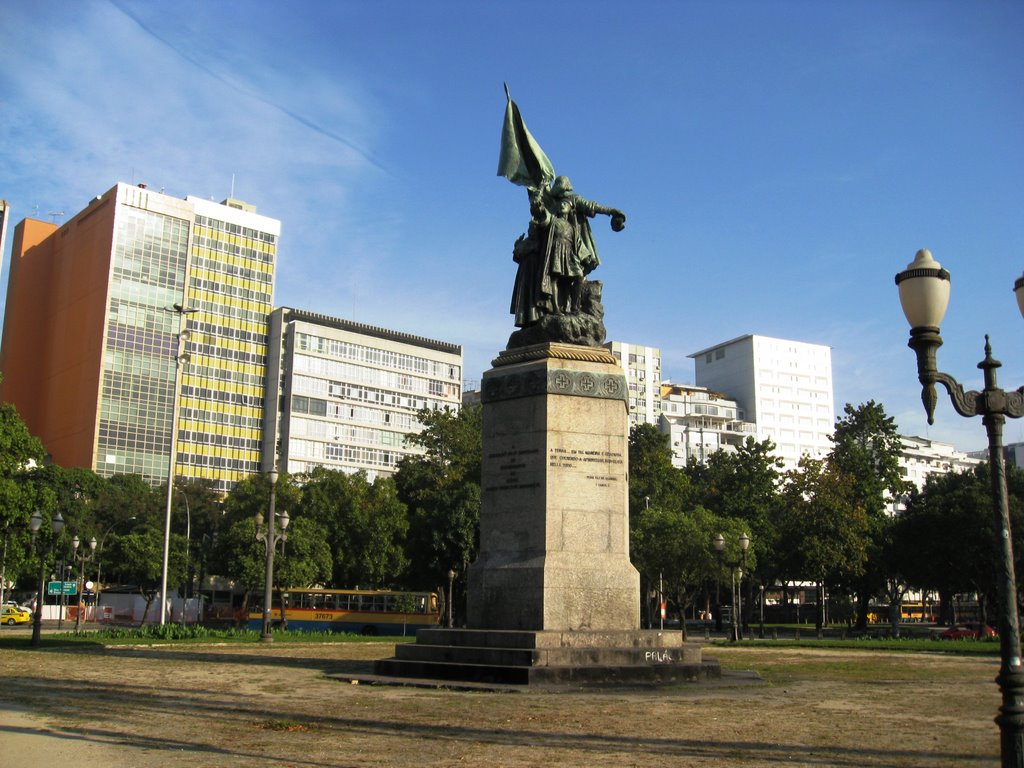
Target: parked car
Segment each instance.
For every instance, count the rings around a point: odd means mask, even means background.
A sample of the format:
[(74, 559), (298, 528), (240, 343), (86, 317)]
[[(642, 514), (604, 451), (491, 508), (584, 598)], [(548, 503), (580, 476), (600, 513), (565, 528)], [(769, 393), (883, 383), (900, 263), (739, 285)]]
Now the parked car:
[(941, 639), (976, 639), (993, 638), (997, 637), (997, 633), (992, 627), (987, 625), (981, 626), (977, 624), (964, 624), (962, 625), (954, 625), (942, 632), (937, 636)]
[(31, 620), (31, 612), (26, 608), (12, 604), (6, 604), (2, 606), (2, 615), (0, 615), (0, 620), (3, 624), (12, 625), (26, 623)]

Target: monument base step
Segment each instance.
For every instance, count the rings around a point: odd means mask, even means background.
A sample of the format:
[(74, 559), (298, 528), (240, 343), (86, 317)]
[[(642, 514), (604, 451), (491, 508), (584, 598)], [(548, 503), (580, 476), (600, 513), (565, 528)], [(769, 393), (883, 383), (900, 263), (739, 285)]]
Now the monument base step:
[(640, 685), (685, 683), (720, 677), (721, 671), (717, 661), (702, 661), (699, 644), (683, 642), (681, 634), (647, 630), (586, 632), (427, 629), (418, 631), (415, 643), (396, 645), (395, 657), (375, 662), (375, 674), (395, 678), (410, 678), (509, 685)]

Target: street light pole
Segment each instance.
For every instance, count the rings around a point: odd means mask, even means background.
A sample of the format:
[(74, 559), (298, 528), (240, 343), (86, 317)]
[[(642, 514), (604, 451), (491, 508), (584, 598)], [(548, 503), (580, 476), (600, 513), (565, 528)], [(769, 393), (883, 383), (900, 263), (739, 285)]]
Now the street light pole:
[[(940, 372), (937, 367), (937, 349), (943, 344), (939, 329), (948, 304), (950, 292), (950, 274), (935, 260), (927, 249), (921, 249), (905, 271), (895, 275), (902, 307), (911, 328), (909, 346), (916, 352), (918, 367), (918, 377), (922, 387), (922, 400), (929, 424), (933, 423), (937, 397), (935, 384), (940, 384), (947, 390), (956, 413), (965, 417), (981, 416), (988, 435), (993, 514), (1000, 557), (997, 591), (1001, 606), (999, 621), (1001, 665), (996, 679), (1002, 694), (1002, 704), (995, 720), (1000, 729), (1002, 766), (1024, 767), (1024, 671), (1022, 667), (1019, 617), (1002, 434), (1006, 418), (1024, 417), (1024, 386), (1015, 391), (1005, 391), (997, 386), (996, 371), (1002, 364), (993, 358), (988, 336), (985, 342), (985, 358), (977, 365), (984, 373), (985, 386), (983, 392), (967, 391), (950, 375)], [(1024, 280), (1024, 276), (1014, 283), (1018, 306), (1024, 316)]]
[(175, 372), (171, 397), (172, 402), (170, 428), (167, 486), (165, 505), (165, 517), (160, 596), (160, 626), (165, 625), (167, 617), (167, 598), (171, 513), (173, 489), (176, 462), (177, 424), (178, 419), (182, 369), (188, 362), (189, 356), (184, 347), (190, 335), (184, 328), (185, 316), (199, 310), (185, 307), (181, 304), (175, 304), (171, 307), (167, 307), (163, 310), (175, 313), (178, 318), (178, 328), (176, 352), (173, 358), (175, 362)]
[(448, 589), (447, 612), (447, 624), (448, 628), (453, 628), (453, 608), (452, 604), (453, 592), (453, 584), (456, 574), (454, 569), (450, 569), (447, 574), (448, 578)]
[(275, 469), (267, 473), (270, 484), (270, 493), (269, 504), (266, 515), (265, 530), (257, 514), (257, 528), (256, 539), (264, 541), (266, 547), (265, 580), (262, 630), (260, 640), (264, 642), (272, 642), (272, 601), (274, 556), (277, 543), (286, 541), (289, 518), (287, 512), (282, 513), (280, 523), (280, 532), (276, 532), (275, 518), (276, 486), (278, 479), (278, 473)]
[(722, 632), (722, 627), (720, 592), (721, 576), (720, 572), (724, 562), (724, 551), (725, 541), (722, 534), (717, 534), (714, 540), (714, 545), (718, 560), (719, 566), (715, 581), (716, 588), (715, 623), (715, 632)]
[[(725, 561), (725, 537), (719, 532), (713, 541), (714, 547), (718, 556), (720, 568), (723, 564), (730, 568), (730, 592), (732, 605), (731, 618), (731, 640), (735, 642), (742, 638), (738, 622), (738, 615), (742, 610), (742, 604), (741, 589), (743, 572), (746, 567), (746, 558), (750, 540), (749, 536), (744, 532), (739, 538), (739, 543), (741, 554), (741, 560), (731, 561)], [(716, 630), (721, 628), (720, 617), (716, 622)], [(737, 569), (739, 569), (739, 577), (737, 585)]]
[(92, 559), (97, 547), (97, 541), (93, 536), (88, 543), (89, 549), (89, 553), (83, 551), (81, 555), (78, 554), (78, 549), (80, 545), (80, 538), (76, 535), (72, 540), (72, 557), (80, 562), (80, 571), (78, 583), (78, 603), (76, 615), (75, 630), (76, 632), (80, 631), (82, 622), (84, 579), (85, 565), (86, 561)]
[(37, 511), (32, 514), (29, 525), (32, 545), (36, 548), (40, 561), (39, 575), (31, 643), (32, 647), (38, 647), (41, 643), (41, 629), (46, 573), (46, 556), (52, 552), (64, 528), (64, 521), (59, 511), (55, 512), (51, 520), (51, 535), (48, 543), (44, 544), (39, 541), (37, 535), (41, 527), (43, 520), (42, 514)]

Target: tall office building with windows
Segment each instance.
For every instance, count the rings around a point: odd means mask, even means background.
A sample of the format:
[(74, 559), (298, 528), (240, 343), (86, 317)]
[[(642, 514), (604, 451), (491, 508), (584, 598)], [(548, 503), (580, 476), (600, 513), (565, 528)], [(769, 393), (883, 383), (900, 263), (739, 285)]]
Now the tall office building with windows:
[(306, 472), (317, 466), (349, 472), (365, 471), (370, 479), (392, 474), (402, 456), (422, 452), (406, 443), (405, 435), (422, 429), (416, 414), (422, 408), (450, 408), (457, 411), (461, 404), (463, 358), (460, 346), (295, 309), (279, 308), (271, 314), (267, 386), (279, 381), (280, 399), (268, 399), (265, 416), (264, 465), (293, 473)]
[(755, 335), (747, 335), (706, 348), (688, 356), (695, 360), (696, 385), (727, 393), (745, 413), (745, 420), (756, 423), (758, 440), (769, 438), (775, 443), (776, 453), (784, 462), (786, 469), (794, 469), (803, 454), (820, 459), (832, 449), (831, 436), (834, 431), (834, 408), (832, 382), (831, 349), (827, 346)]
[(657, 348), (618, 341), (609, 341), (603, 345), (617, 360), (625, 374), (629, 391), (628, 402), (630, 426), (647, 423), (657, 426), (661, 415), (661, 351)]
[[(15, 228), (0, 363), (0, 398), (15, 403), (31, 431), (39, 436), (57, 464), (91, 468), (102, 476), (132, 472), (157, 485), (166, 481), (173, 425), (177, 430), (176, 475), (209, 479), (222, 491), (260, 468), (268, 316), (271, 311), (280, 222), (257, 214), (251, 205), (230, 199), (220, 204), (190, 196), (182, 199), (121, 182), (92, 201), (62, 227), (26, 218)], [(171, 310), (175, 304), (185, 309), (183, 350), (188, 356), (178, 393), (174, 389), (180, 315)], [(179, 423), (171, 425), (175, 397), (179, 397)]]

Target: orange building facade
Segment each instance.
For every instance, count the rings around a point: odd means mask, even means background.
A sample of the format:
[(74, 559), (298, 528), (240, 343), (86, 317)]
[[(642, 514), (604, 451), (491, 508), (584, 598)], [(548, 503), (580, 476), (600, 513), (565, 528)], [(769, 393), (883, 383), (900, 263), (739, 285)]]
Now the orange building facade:
[(113, 206), (109, 205), (78, 217), (59, 230), (55, 225), (26, 218), (14, 230), (0, 369), (4, 377), (0, 387), (0, 399), (14, 403), (30, 431), (41, 438), (55, 462), (63, 466), (91, 467), (96, 435), (104, 323), (110, 262)]
[[(93, 200), (62, 227), (26, 218), (15, 227), (0, 362), (0, 399), (12, 402), (59, 466), (91, 468), (101, 475), (138, 474), (154, 485), (166, 481), (175, 398), (181, 407), (177, 428), (176, 475), (211, 479), (219, 490), (227, 490), (243, 477), (260, 469), (267, 320), (271, 309), (279, 222), (256, 214), (250, 205), (229, 200), (221, 204), (190, 197), (183, 200), (137, 186), (119, 184)], [(183, 369), (181, 389), (175, 392), (175, 357), (178, 352), (179, 316), (166, 310), (176, 304), (195, 310), (187, 316), (188, 341), (183, 345), (192, 362)]]

